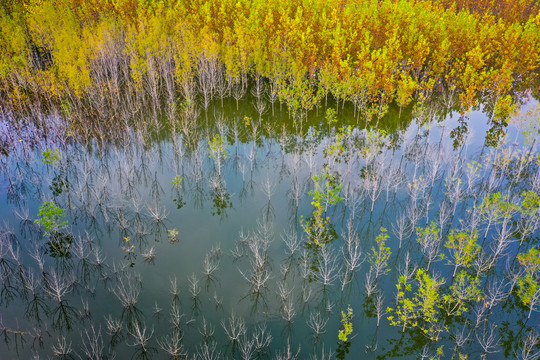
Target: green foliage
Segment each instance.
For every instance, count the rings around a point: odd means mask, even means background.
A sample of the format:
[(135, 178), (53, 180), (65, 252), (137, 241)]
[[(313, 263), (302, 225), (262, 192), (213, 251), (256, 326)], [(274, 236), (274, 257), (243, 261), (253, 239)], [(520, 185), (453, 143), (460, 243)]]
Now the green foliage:
[(404, 276), (401, 276), (396, 287), (398, 291), (397, 298), (398, 302), (396, 308), (387, 308), (387, 312), (393, 314), (387, 317), (391, 325), (403, 327), (403, 331), (407, 328), (419, 327), (424, 333), (435, 339), (437, 335), (432, 335), (436, 324), (439, 320), (437, 315), (440, 302), (440, 287), (444, 284), (444, 280), (439, 280), (432, 277), (422, 269), (418, 269), (415, 276), (417, 287), (417, 291), (412, 294), (412, 287)]
[(518, 254), (517, 258), (521, 266), (523, 267), (525, 274), (519, 277), (517, 285), (518, 285), (517, 293), (523, 304), (530, 308), (529, 316), (535, 306), (539, 304), (540, 300), (540, 249), (532, 247), (527, 252)]
[(42, 162), (46, 164), (50, 164), (54, 166), (58, 165), (60, 162), (62, 158), (61, 154), (58, 148), (51, 149), (47, 146), (47, 150), (43, 152), (42, 157)]
[(511, 115), (514, 110), (515, 110), (516, 106), (513, 99), (510, 95), (506, 95), (506, 96), (498, 98), (495, 107), (493, 111), (493, 117), (495, 121), (501, 122), (505, 122)]
[(388, 307), (386, 312), (390, 314), (387, 318), (392, 326), (401, 326), (403, 330), (409, 327), (416, 327), (418, 323), (415, 314), (417, 307), (417, 305), (406, 296), (412, 289), (412, 285), (408, 281), (407, 277), (403, 276), (400, 276), (396, 285), (397, 291), (397, 305), (395, 309)]
[(353, 311), (349, 304), (346, 313), (345, 311), (341, 311), (341, 321), (342, 327), (339, 331), (338, 336), (339, 340), (343, 342), (347, 342), (350, 335), (352, 334), (353, 330), (352, 321), (353, 315)]
[(397, 83), (396, 102), (400, 108), (406, 106), (411, 102), (413, 98), (413, 94), (416, 89), (418, 85), (416, 81), (415, 81), (408, 75), (404, 75)]
[(376, 130), (367, 129), (365, 136), (364, 143), (359, 152), (365, 157), (373, 156), (377, 154), (382, 153), (383, 148), (388, 145), (390, 141), (387, 133), (384, 129)]
[(56, 175), (52, 180), (52, 182), (49, 187), (54, 197), (58, 196), (63, 192), (66, 190), (69, 190), (70, 186), (69, 182), (67, 177), (64, 177), (60, 175)]
[(509, 201), (507, 195), (503, 196), (500, 192), (497, 192), (493, 194), (487, 194), (484, 198), (479, 208), (483, 218), (489, 221), (498, 221), (503, 218), (508, 218), (516, 210), (516, 206)]
[(52, 201), (44, 202), (40, 209), (38, 215), (39, 218), (35, 220), (35, 223), (42, 225), (45, 229), (45, 234), (48, 235), (55, 233), (67, 227), (67, 221), (64, 220), (65, 216), (65, 210), (59, 207)]
[(441, 242), (440, 234), (440, 230), (437, 225), (433, 220), (429, 226), (423, 228), (418, 226), (416, 229), (417, 240), (422, 246), (426, 246), (429, 244), (437, 244)]
[(217, 134), (216, 134), (208, 144), (210, 152), (211, 157), (215, 159), (219, 159), (223, 158), (223, 159), (227, 157), (227, 147), (224, 139), (221, 135)]
[(337, 204), (343, 199), (339, 194), (344, 185), (338, 184), (337, 176), (328, 172), (326, 166), (320, 175), (314, 175), (313, 180), (316, 188), (308, 193), (313, 197), (312, 204), (315, 208), (311, 216), (305, 221), (301, 219), (301, 225), (306, 233), (308, 238), (308, 245), (322, 246), (334, 240), (337, 236), (334, 228), (325, 212), (328, 206)]
[(179, 241), (178, 236), (179, 233), (177, 229), (173, 228), (175, 229), (169, 229), (168, 232), (168, 239), (170, 243), (175, 243)]
[(338, 183), (338, 176), (329, 172), (327, 168), (325, 167), (320, 175), (314, 175), (312, 179), (313, 179), (314, 183), (314, 190), (310, 191), (309, 195), (313, 197), (312, 205), (316, 207), (320, 207), (321, 203), (325, 203), (325, 210), (328, 204), (334, 205), (340, 202), (343, 198), (339, 195), (341, 190), (343, 189), (343, 185)]
[(427, 333), (426, 325), (437, 322), (437, 308), (439, 304), (439, 287), (444, 284), (444, 280), (438, 280), (432, 277), (422, 269), (419, 269), (415, 277), (419, 284), (417, 293), (413, 300), (418, 303), (418, 318), (424, 322), (423, 330)]
[(448, 315), (460, 316), (469, 310), (468, 304), (472, 302), (479, 301), (481, 298), (481, 292), (479, 287), (480, 279), (477, 277), (473, 277), (466, 273), (466, 271), (462, 270), (457, 275), (450, 287), (450, 293), (444, 295), (443, 298), (444, 307)]
[(332, 108), (328, 108), (326, 112), (325, 119), (326, 122), (329, 127), (336, 124), (337, 122), (336, 110)]
[(454, 263), (458, 266), (469, 268), (481, 249), (480, 245), (477, 244), (478, 234), (476, 229), (472, 234), (465, 231), (457, 232), (453, 229), (452, 229), (445, 244), (445, 247), (451, 250), (451, 254), (454, 259)]
[(335, 137), (335, 141), (328, 146), (325, 150), (326, 155), (336, 157), (336, 161), (340, 162), (343, 160), (347, 161), (348, 157), (346, 143), (347, 139), (351, 137), (352, 133), (352, 126), (342, 127), (338, 129)]
[(377, 245), (372, 247), (372, 251), (369, 257), (369, 261), (372, 266), (376, 271), (376, 277), (377, 277), (388, 272), (388, 260), (390, 259), (391, 253), (390, 247), (386, 246), (386, 242), (390, 236), (387, 233), (387, 229), (383, 227), (380, 228), (380, 233), (375, 240)]
[(331, 242), (337, 238), (337, 234), (332, 223), (330, 221), (329, 217), (323, 214), (323, 207), (318, 204), (310, 217), (305, 220), (301, 218), (301, 225), (308, 238), (308, 246), (314, 245), (317, 247), (323, 246)]
[(522, 200), (519, 209), (521, 213), (527, 216), (540, 216), (540, 194), (534, 191), (530, 190), (531, 191), (526, 191), (522, 193)]
[(61, 104), (61, 112), (64, 117), (68, 118), (72, 115), (73, 111), (72, 105), (71, 102), (66, 99), (62, 99)]
[(223, 216), (226, 214), (226, 210), (232, 206), (232, 202), (230, 200), (230, 195), (225, 188), (219, 186), (211, 190), (210, 194), (212, 201), (212, 215), (216, 215)]
[(533, 191), (526, 191), (521, 194), (522, 198), (521, 202), (517, 208), (520, 214), (520, 217), (517, 226), (517, 235), (520, 239), (522, 245), (524, 241), (529, 242), (534, 238), (535, 229), (537, 229), (540, 222), (540, 194)]
[(518, 287), (517, 293), (523, 304), (532, 308), (535, 304), (536, 306), (540, 300), (540, 285), (538, 279), (534, 277), (531, 273), (527, 272), (527, 273), (519, 278), (517, 283)]
[(474, 160), (466, 164), (468, 173), (471, 174), (471, 177), (476, 178), (480, 177), (479, 171), (482, 166), (482, 164), (480, 164), (476, 161)]
[(177, 188), (181, 188), (181, 185), (183, 178), (182, 176), (177, 174), (173, 179), (171, 183), (171, 185), (175, 186)]
[(64, 220), (65, 216), (65, 210), (57, 206), (53, 201), (43, 203), (37, 215), (39, 218), (35, 220), (35, 223), (41, 225), (45, 228), (45, 235), (49, 237), (46, 251), (52, 258), (71, 258), (70, 248), (73, 241), (73, 235), (62, 231), (67, 228), (67, 221)]

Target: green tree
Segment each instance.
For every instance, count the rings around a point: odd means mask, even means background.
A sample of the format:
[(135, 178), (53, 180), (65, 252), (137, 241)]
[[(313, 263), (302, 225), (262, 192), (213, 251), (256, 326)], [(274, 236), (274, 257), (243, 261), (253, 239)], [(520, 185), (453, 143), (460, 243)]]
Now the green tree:
[(387, 229), (381, 226), (380, 230), (380, 234), (375, 238), (376, 246), (373, 246), (368, 259), (375, 274), (375, 279), (377, 279), (380, 275), (384, 275), (389, 271), (388, 266), (388, 260), (390, 259), (391, 253), (390, 247), (386, 246), (386, 242), (390, 236), (387, 233)]
[(457, 275), (449, 289), (449, 293), (443, 296), (442, 306), (448, 315), (462, 316), (466, 312), (469, 310), (468, 303), (479, 301), (481, 298), (481, 292), (479, 286), (480, 278), (470, 276), (465, 270), (461, 270)]
[(459, 267), (469, 268), (479, 253), (481, 249), (480, 245), (477, 244), (478, 234), (476, 230), (472, 233), (465, 231), (457, 232), (452, 229), (444, 246), (450, 250), (450, 254), (454, 267), (452, 278), (456, 276), (457, 271)]
[(226, 160), (227, 154), (227, 147), (224, 138), (220, 134), (216, 134), (208, 144), (210, 155), (215, 161), (217, 170), (219, 175), (221, 175), (222, 161)]
[(338, 336), (339, 340), (343, 342), (347, 342), (349, 338), (353, 331), (352, 321), (353, 315), (353, 311), (349, 304), (346, 313), (345, 311), (341, 311), (341, 321), (342, 327), (339, 331)]
[(329, 172), (327, 168), (325, 167), (320, 175), (313, 175), (314, 186), (314, 190), (310, 191), (309, 194), (313, 198), (312, 205), (318, 207), (324, 204), (324, 211), (327, 210), (329, 205), (336, 205), (344, 199), (339, 195), (343, 188), (343, 185), (339, 183), (338, 175)]
[(420, 328), (424, 334), (431, 339), (436, 340), (441, 329), (437, 326), (439, 321), (438, 312), (441, 300), (440, 295), (440, 287), (444, 284), (444, 280), (431, 277), (427, 272), (422, 269), (418, 269), (415, 276), (416, 284), (416, 290), (413, 294), (412, 288), (412, 284), (408, 283), (406, 277), (401, 276), (396, 287), (398, 291), (396, 309), (388, 308), (387, 312), (393, 314), (387, 317), (393, 326), (401, 326), (403, 332), (407, 328)]
[(441, 237), (440, 230), (437, 225), (433, 220), (428, 227), (423, 228), (419, 227), (416, 228), (417, 241), (421, 245), (423, 254), (427, 258), (428, 262), (427, 266), (427, 270), (429, 270), (431, 263), (436, 260), (439, 255), (439, 249), (441, 241)]
[(540, 252), (538, 248), (530, 248), (528, 252), (524, 253), (520, 253), (517, 257), (520, 264), (523, 267), (525, 274), (519, 277), (517, 284), (518, 286), (517, 293), (523, 304), (529, 308), (528, 318), (530, 318), (532, 311), (538, 311), (537, 307), (540, 302)]
[(45, 230), (45, 235), (50, 235), (58, 232), (66, 228), (67, 228), (67, 222), (65, 219), (65, 210), (59, 207), (52, 201), (47, 201), (42, 204), (38, 213), (39, 218), (35, 220), (35, 223), (43, 226)]

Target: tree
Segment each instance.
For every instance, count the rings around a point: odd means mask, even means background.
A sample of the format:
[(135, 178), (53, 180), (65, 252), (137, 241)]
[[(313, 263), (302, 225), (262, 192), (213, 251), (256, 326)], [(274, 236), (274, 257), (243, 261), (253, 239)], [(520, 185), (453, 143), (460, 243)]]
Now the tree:
[(376, 246), (372, 246), (372, 252), (369, 256), (369, 260), (371, 267), (374, 271), (375, 279), (377, 279), (380, 275), (384, 275), (389, 271), (388, 266), (388, 261), (391, 255), (391, 251), (389, 247), (386, 246), (386, 241), (389, 237), (385, 228), (381, 227), (380, 230), (380, 234), (375, 238)]
[(476, 229), (471, 233), (465, 231), (457, 232), (452, 229), (444, 246), (450, 250), (450, 255), (454, 264), (454, 268), (452, 278), (454, 278), (459, 267), (469, 268), (482, 248), (477, 243), (478, 233)]
[(423, 252), (428, 261), (427, 267), (427, 271), (429, 271), (430, 266), (433, 261), (439, 256), (439, 248), (441, 241), (440, 229), (438, 228), (436, 223), (433, 220), (430, 225), (424, 228), (417, 227), (416, 232), (417, 236), (417, 240), (422, 247)]
[(481, 297), (479, 286), (480, 278), (470, 276), (466, 271), (462, 270), (458, 274), (454, 281), (450, 287), (450, 292), (443, 296), (442, 306), (448, 315), (460, 316), (469, 310), (468, 304), (469, 302), (478, 301)]
[(529, 308), (528, 319), (530, 317), (533, 310), (538, 311), (537, 307), (540, 303), (540, 251), (536, 248), (530, 248), (528, 252), (519, 254), (517, 257), (520, 264), (523, 267), (525, 274), (519, 277), (517, 284), (518, 288), (517, 293), (523, 304)]
[(440, 305), (440, 287), (444, 284), (444, 280), (432, 277), (422, 269), (418, 269), (415, 276), (417, 291), (412, 293), (412, 283), (407, 283), (406, 276), (400, 276), (399, 281), (396, 287), (398, 291), (397, 302), (396, 308), (387, 308), (387, 312), (395, 315), (387, 316), (393, 326), (401, 326), (403, 331), (407, 328), (412, 328), (419, 327), (423, 332), (427, 336), (434, 340), (438, 339), (438, 334), (441, 328), (437, 327), (439, 321), (438, 314), (438, 309)]

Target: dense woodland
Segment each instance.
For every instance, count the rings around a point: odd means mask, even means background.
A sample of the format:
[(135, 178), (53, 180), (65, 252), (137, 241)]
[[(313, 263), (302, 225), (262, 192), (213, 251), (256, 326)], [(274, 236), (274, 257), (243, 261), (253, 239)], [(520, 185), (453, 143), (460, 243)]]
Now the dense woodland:
[(403, 108), (413, 101), (421, 104), (436, 94), (464, 114), (481, 102), (488, 107), (492, 119), (504, 121), (519, 97), (535, 86), (540, 62), (540, 5), (534, 0), (425, 0), (420, 1), (372, 0), (281, 1), (223, 0), (198, 1), (172, 0), (4, 0), (0, 6), (0, 94), (3, 110), (34, 114), (45, 109), (68, 110), (73, 122), (86, 119), (126, 119), (149, 105), (156, 111), (166, 105), (171, 117), (207, 109), (211, 101), (230, 96), (240, 100), (250, 88), (255, 97), (286, 103), (293, 116), (302, 117), (331, 95), (339, 103), (352, 102), (358, 116), (368, 120), (383, 116), (391, 103)]
[(343, 359), (347, 357), (433, 359), (540, 358), (540, 155), (538, 148), (540, 137), (540, 2), (527, 0), (0, 0), (0, 279), (0, 357), (172, 359)]

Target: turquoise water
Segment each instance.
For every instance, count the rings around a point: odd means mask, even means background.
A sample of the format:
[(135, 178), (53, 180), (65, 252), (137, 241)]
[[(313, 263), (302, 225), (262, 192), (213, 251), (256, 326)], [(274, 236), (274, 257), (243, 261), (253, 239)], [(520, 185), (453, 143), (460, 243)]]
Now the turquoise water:
[[(526, 338), (539, 332), (538, 306), (526, 307), (518, 295), (517, 279), (526, 272), (516, 255), (538, 245), (538, 221), (516, 209), (491, 221), (477, 211), (488, 194), (502, 193), (510, 204), (521, 205), (525, 189), (539, 192), (538, 135), (529, 142), (513, 125), (505, 129), (506, 137), (490, 136), (495, 128), (481, 111), (470, 113), (466, 132), (458, 114), (441, 111), (426, 117), (395, 109), (378, 122), (367, 124), (357, 120), (352, 107), (338, 108), (336, 124), (326, 124), (324, 107), (294, 121), (279, 104), (259, 117), (249, 99), (242, 101), (238, 111), (234, 100), (202, 111), (196, 120), (149, 115), (133, 120), (135, 127), (113, 126), (88, 139), (65, 126), (63, 118), (51, 115), (46, 130), (3, 120), (0, 189), (1, 215), (1, 316), (4, 339), (0, 352), (11, 358), (47, 357), (170, 358), (171, 346), (190, 358), (350, 358), (418, 358), (421, 354), (449, 358), (461, 353), (473, 358), (514, 358), (527, 348)], [(446, 246), (450, 232), (477, 229), (482, 250), (470, 264), (457, 267), (477, 282), (478, 292), (463, 302), (462, 314), (447, 314), (454, 307), (442, 299), (452, 292), (454, 264), (451, 250)], [(390, 324), (398, 305), (398, 278), (406, 275), (411, 286), (407, 299), (418, 297), (419, 268), (441, 282), (432, 321), (413, 319), (405, 326)], [(323, 203), (326, 228), (335, 232), (320, 246), (305, 233), (314, 211), (314, 189), (324, 193), (325, 182), (314, 177), (329, 173), (340, 201)], [(48, 233), (35, 220), (46, 201), (64, 210), (66, 224)], [(422, 247), (415, 227), (426, 227), (434, 221), (440, 241)], [(346, 343), (337, 339), (343, 314), (351, 306), (353, 330)], [(374, 254), (379, 234), (389, 234), (383, 245), (390, 257), (377, 265)], [(524, 236), (521, 230), (526, 224), (532, 226)], [(523, 109), (537, 105), (532, 100)]]

